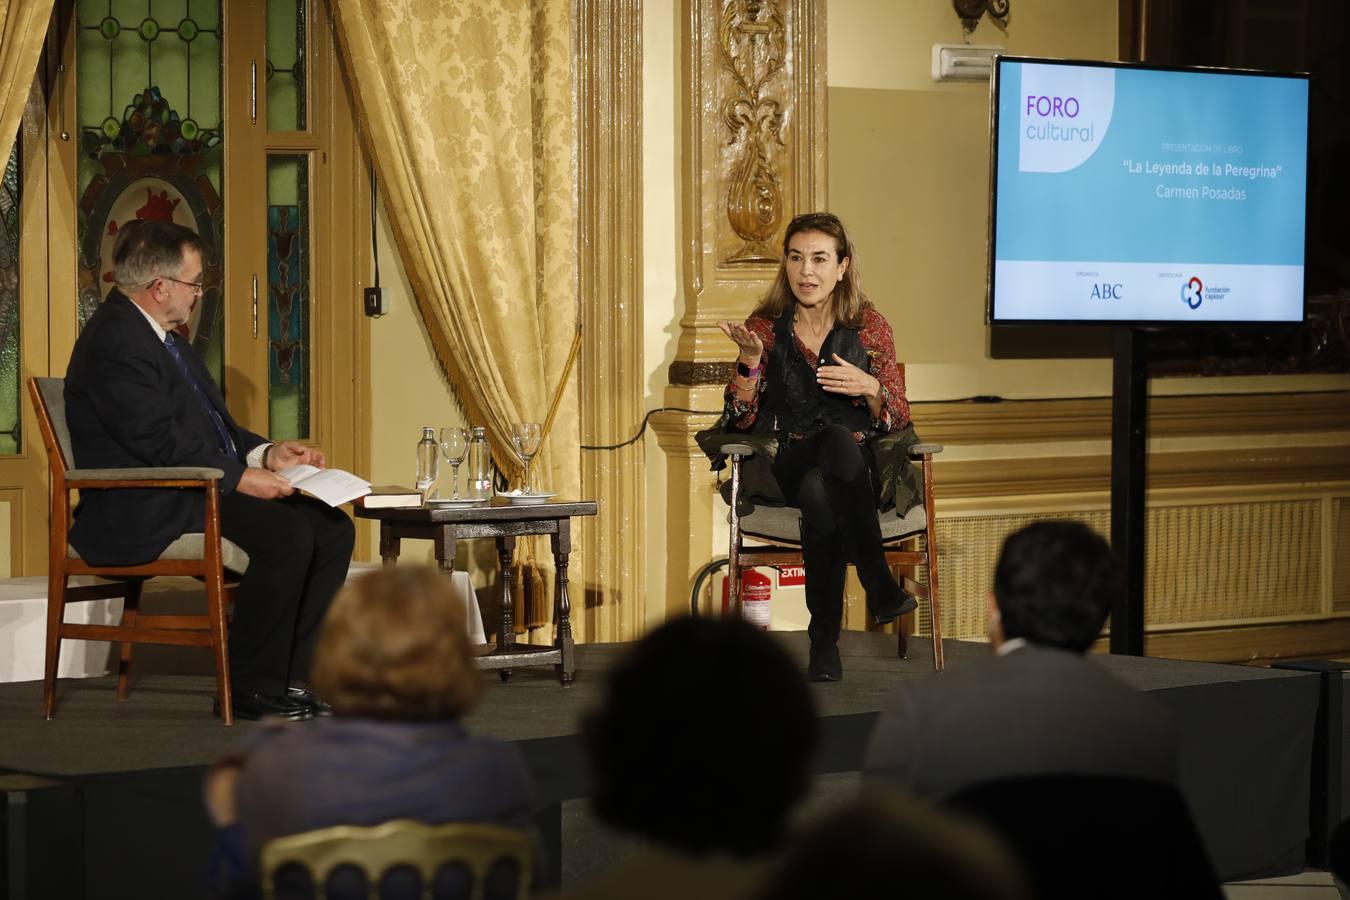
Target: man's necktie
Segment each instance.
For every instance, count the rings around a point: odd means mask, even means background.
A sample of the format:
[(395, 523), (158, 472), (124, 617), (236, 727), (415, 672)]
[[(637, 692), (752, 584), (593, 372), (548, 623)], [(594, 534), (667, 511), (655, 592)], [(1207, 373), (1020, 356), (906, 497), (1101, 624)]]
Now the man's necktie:
[(195, 395), (212, 422), (220, 440), (220, 448), (223, 452), (237, 456), (236, 446), (222, 418), (210, 400), (204, 388), (184, 357), (173, 332), (167, 332), (165, 340), (165, 347), (192, 388)]

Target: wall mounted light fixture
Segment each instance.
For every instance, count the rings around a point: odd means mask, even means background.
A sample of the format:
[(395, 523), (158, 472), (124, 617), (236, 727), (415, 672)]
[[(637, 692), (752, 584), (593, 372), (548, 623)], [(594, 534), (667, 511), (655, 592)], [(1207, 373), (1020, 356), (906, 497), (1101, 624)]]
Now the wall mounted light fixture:
[(931, 73), (933, 81), (987, 81), (992, 70), (994, 57), (1006, 51), (1002, 45), (945, 44), (934, 44), (932, 48)]
[(993, 21), (997, 23), (1000, 28), (1006, 30), (1010, 9), (1011, 0), (952, 0), (953, 7), (961, 21), (964, 31), (968, 35), (976, 28), (983, 16), (987, 13)]

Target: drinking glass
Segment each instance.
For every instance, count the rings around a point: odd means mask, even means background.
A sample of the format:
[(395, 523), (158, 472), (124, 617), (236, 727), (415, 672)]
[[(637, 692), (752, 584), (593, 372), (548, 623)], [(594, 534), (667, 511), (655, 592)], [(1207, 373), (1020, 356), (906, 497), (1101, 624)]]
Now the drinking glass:
[(534, 494), (530, 478), (530, 460), (538, 451), (542, 436), (542, 428), (539, 423), (527, 422), (523, 422), (512, 425), (512, 440), (518, 456), (522, 459), (524, 466), (524, 476), (521, 494)]
[(440, 429), (439, 438), (441, 451), (445, 459), (452, 468), (452, 481), (453, 485), (452, 500), (460, 500), (460, 495), (458, 488), (458, 468), (464, 460), (468, 446), (468, 433), (464, 427), (448, 426)]

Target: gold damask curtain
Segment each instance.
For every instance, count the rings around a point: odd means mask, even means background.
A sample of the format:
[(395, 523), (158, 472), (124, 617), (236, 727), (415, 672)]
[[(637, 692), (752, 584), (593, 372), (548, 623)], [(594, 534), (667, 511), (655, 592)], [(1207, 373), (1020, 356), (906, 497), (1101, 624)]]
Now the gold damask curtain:
[(544, 421), (554, 398), (559, 396), (557, 414), (534, 466), (536, 485), (569, 497), (580, 497), (579, 419), (575, 370), (564, 378), (576, 324), (576, 211), (571, 59), (571, 0), (332, 0), (338, 34), (392, 226), (422, 316), (443, 369), (474, 423), (485, 424), (497, 463), (507, 472), (519, 469), (509, 444), (512, 422)]
[(0, 0), (0, 152), (0, 169), (10, 153), (33, 81), (53, 7), (53, 0)]

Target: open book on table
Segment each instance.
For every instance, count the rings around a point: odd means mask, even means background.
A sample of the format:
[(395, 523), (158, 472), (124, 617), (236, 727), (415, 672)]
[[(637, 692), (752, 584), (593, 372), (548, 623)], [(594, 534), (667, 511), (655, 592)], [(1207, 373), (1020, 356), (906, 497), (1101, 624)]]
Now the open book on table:
[(321, 468), (303, 464), (288, 467), (277, 472), (298, 490), (335, 507), (371, 493), (371, 483), (347, 471), (334, 468)]

